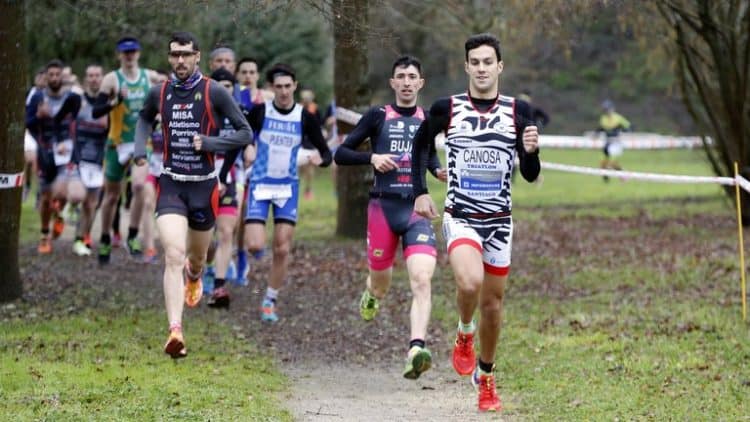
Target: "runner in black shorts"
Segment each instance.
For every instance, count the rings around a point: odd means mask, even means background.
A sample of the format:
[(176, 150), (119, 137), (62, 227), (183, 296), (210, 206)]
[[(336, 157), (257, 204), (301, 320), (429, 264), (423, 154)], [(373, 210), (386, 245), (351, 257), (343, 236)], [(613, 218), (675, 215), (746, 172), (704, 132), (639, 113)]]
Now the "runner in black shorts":
[[(232, 257), (234, 234), (239, 219), (236, 181), (238, 177), (243, 177), (235, 166), (236, 159), (242, 150), (240, 147), (225, 154), (216, 154), (217, 159), (215, 163), (216, 167), (219, 171), (220, 193), (216, 230), (217, 242), (213, 242), (208, 252), (208, 260), (209, 264), (207, 276), (213, 271), (213, 286), (208, 286), (204, 286), (204, 290), (209, 287), (211, 294), (207, 302), (210, 307), (229, 307), (230, 301), (229, 291), (225, 288), (227, 271)], [(223, 67), (212, 72), (211, 78), (219, 83), (234, 98), (233, 92), (236, 80), (233, 74)], [(222, 123), (220, 136), (226, 136), (236, 131), (227, 118)], [(244, 114), (243, 106), (239, 105)]]
[[(511, 178), (515, 157), (519, 156), (521, 175), (528, 181), (535, 181), (540, 171), (537, 128), (531, 121), (529, 104), (499, 94), (499, 76), (503, 69), (499, 40), (489, 33), (471, 36), (465, 43), (465, 70), (469, 77), (469, 91), (439, 100), (431, 107), (430, 112), (414, 139), (414, 156), (413, 179), (416, 212), (428, 218), (437, 218), (435, 206), (427, 192), (424, 176), (429, 151), (434, 150), (434, 136), (443, 131), (446, 137), (448, 184), (443, 223), (443, 230), (448, 246), (449, 259), (456, 279), (458, 308), (460, 320), (452, 360), (457, 374), (469, 376), (478, 391), (478, 406), (480, 411), (500, 411), (501, 404), (495, 388), (494, 361), (500, 330), (504, 290), (510, 266), (513, 225), (511, 215)], [(480, 355), (477, 363), (473, 344), (475, 328), (472, 316), (478, 307), (480, 315), (479, 325)]]
[[(205, 265), (206, 254), (218, 210), (219, 186), (213, 151), (227, 150), (252, 143), (252, 134), (245, 118), (226, 90), (215, 82), (203, 76), (199, 70), (200, 52), (197, 41), (191, 33), (177, 31), (169, 41), (169, 62), (173, 71), (169, 81), (153, 87), (148, 94), (136, 126), (135, 149), (136, 163), (141, 166), (146, 164), (146, 140), (151, 132), (157, 113), (161, 114), (164, 142), (163, 170), (159, 179), (156, 210), (157, 218), (156, 223), (165, 256), (164, 289), (170, 334), (164, 349), (173, 359), (187, 355), (181, 328), (183, 302), (191, 307), (197, 306), (202, 296), (201, 276)], [(237, 132), (226, 136), (217, 136), (225, 116)]]
[[(420, 61), (410, 56), (403, 56), (394, 61), (390, 83), (396, 98), (396, 103), (370, 109), (362, 118), (334, 155), (336, 163), (342, 165), (371, 164), (375, 170), (375, 177), (368, 209), (367, 245), (370, 273), (367, 279), (367, 286), (360, 300), (360, 314), (365, 321), (372, 320), (378, 312), (379, 302), (386, 294), (392, 278), (392, 268), (400, 236), (413, 296), (411, 311), (411, 333), (404, 377), (414, 380), (430, 368), (432, 359), (430, 351), (424, 347), (431, 307), (431, 292), (430, 283), (436, 264), (435, 236), (430, 220), (413, 213), (414, 199), (411, 180), (411, 164), (412, 139), (424, 117), (424, 112), (417, 104), (418, 91), (424, 86)], [(434, 153), (430, 158), (429, 170), (444, 182), (447, 173), (441, 169), (438, 158)], [(369, 137), (373, 152), (357, 152), (358, 147)]]
[[(79, 95), (62, 89), (62, 61), (52, 60), (46, 65), (47, 88), (37, 91), (30, 99), (26, 107), (26, 127), (38, 143), (37, 163), (40, 197), (39, 209), (41, 221), (41, 237), (38, 249), (39, 254), (48, 254), (52, 252), (51, 239), (60, 236), (64, 227), (64, 222), (60, 214), (65, 204), (67, 189), (67, 174), (73, 151), (73, 142), (71, 138), (71, 126), (81, 106), (81, 99)], [(51, 237), (49, 225), (54, 218), (54, 224)]]

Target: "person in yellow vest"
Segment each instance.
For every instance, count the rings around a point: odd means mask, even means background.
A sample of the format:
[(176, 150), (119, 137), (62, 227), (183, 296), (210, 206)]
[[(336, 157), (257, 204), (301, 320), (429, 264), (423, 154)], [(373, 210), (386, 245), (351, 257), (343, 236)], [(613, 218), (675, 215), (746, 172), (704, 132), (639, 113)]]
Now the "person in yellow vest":
[[(110, 229), (128, 168), (132, 162), (135, 130), (136, 123), (150, 87), (159, 79), (158, 73), (152, 70), (140, 68), (138, 64), (141, 48), (138, 40), (132, 37), (124, 37), (117, 42), (116, 47), (120, 64), (119, 69), (110, 72), (104, 77), (93, 113), (94, 119), (109, 113), (109, 131), (105, 151), (104, 167), (105, 173), (104, 198), (102, 202), (101, 219), (101, 235), (98, 254), (99, 262), (103, 264), (109, 263), (112, 246), (110, 235)], [(140, 259), (142, 255), (142, 247), (137, 237), (144, 200), (143, 190), (148, 172), (148, 167), (132, 167), (131, 172), (131, 182), (134, 198), (130, 211), (130, 221), (126, 245), (131, 256)]]
[[(623, 170), (617, 161), (617, 157), (621, 156), (624, 148), (620, 139), (620, 132), (630, 130), (630, 122), (624, 117), (616, 112), (613, 102), (609, 100), (605, 100), (602, 104), (604, 112), (600, 117), (597, 132), (604, 132), (606, 138), (603, 150), (604, 156), (600, 167), (604, 169), (608, 169)], [(605, 182), (609, 180), (607, 176), (603, 176)]]

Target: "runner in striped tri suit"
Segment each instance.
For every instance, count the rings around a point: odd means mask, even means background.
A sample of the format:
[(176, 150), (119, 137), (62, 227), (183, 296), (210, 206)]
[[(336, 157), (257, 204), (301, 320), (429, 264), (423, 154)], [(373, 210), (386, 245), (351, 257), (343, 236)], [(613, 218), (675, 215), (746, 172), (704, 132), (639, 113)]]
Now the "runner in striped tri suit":
[[(424, 177), (428, 154), (434, 147), (434, 138), (440, 131), (446, 134), (448, 186), (443, 223), (443, 230), (457, 286), (457, 298), (460, 320), (452, 359), (454, 368), (461, 375), (469, 375), (478, 392), (479, 411), (498, 411), (502, 408), (495, 386), (494, 366), (495, 352), (500, 331), (504, 290), (510, 266), (513, 225), (511, 215), (511, 176), (515, 156), (519, 156), (521, 175), (529, 182), (534, 181), (540, 173), (537, 127), (530, 123), (530, 108), (527, 103), (499, 94), (499, 76), (503, 69), (499, 40), (489, 33), (471, 36), (465, 43), (465, 70), (469, 77), (469, 92), (442, 99), (433, 104), (428, 117), (420, 127), (414, 141), (413, 182), (416, 212), (428, 218), (437, 218), (436, 208), (428, 193)], [(475, 325), (472, 318), (477, 306), (480, 314), (479, 325), (480, 355), (477, 363), (473, 344)]]
[[(430, 220), (413, 213), (414, 199), (411, 180), (412, 152), (412, 139), (424, 117), (424, 111), (417, 105), (418, 93), (424, 84), (420, 62), (412, 56), (401, 56), (393, 63), (390, 83), (396, 98), (395, 103), (370, 109), (362, 118), (335, 153), (335, 162), (340, 165), (371, 164), (375, 172), (368, 209), (367, 244), (369, 271), (365, 290), (360, 301), (360, 314), (365, 321), (375, 318), (379, 308), (379, 301), (385, 297), (392, 279), (392, 270), (400, 237), (413, 297), (410, 314), (411, 330), (406, 366), (402, 375), (408, 379), (416, 379), (431, 367), (432, 356), (425, 343), (431, 308), (431, 280), (436, 264), (436, 240)], [(446, 172), (441, 169), (438, 158), (434, 153), (430, 158), (428, 167), (434, 176), (445, 182)], [(369, 138), (372, 151), (357, 151), (358, 147)]]
[[(164, 137), (163, 169), (158, 181), (157, 216), (156, 223), (165, 257), (165, 268), (163, 282), (170, 335), (163, 350), (173, 358), (180, 358), (187, 355), (182, 330), (183, 303), (191, 308), (197, 306), (202, 296), (201, 278), (218, 211), (219, 187), (214, 152), (230, 150), (252, 142), (252, 134), (245, 118), (227, 91), (216, 82), (203, 76), (198, 67), (200, 52), (196, 38), (186, 31), (173, 34), (169, 42), (169, 62), (173, 71), (169, 81), (152, 88), (149, 92), (137, 123), (135, 141), (135, 161), (138, 166), (146, 165), (146, 140), (151, 133), (156, 115), (160, 113)], [(223, 136), (219, 135), (222, 123), (226, 116), (236, 132)]]

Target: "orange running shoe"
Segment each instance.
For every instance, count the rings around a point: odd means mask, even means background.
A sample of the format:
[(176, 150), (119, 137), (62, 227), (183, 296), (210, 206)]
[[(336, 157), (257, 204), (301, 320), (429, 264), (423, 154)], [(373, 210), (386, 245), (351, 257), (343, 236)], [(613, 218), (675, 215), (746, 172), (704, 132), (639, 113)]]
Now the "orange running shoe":
[(199, 303), (203, 295), (202, 276), (202, 272), (195, 278), (191, 277), (190, 265), (187, 259), (183, 271), (183, 275), (185, 287), (185, 304), (189, 307), (196, 307)]
[(473, 337), (474, 339), (474, 333), (463, 333), (458, 331), (453, 351), (452, 360), (453, 366), (455, 370), (459, 375), (464, 376), (471, 375), (475, 368), (476, 364), (476, 354), (475, 356)]
[(478, 368), (471, 377), (471, 381), (478, 393), (478, 407), (480, 412), (493, 411), (501, 411), (502, 407), (501, 402), (496, 390), (495, 379), (495, 374), (479, 374)]
[(170, 329), (169, 337), (164, 347), (164, 352), (174, 359), (183, 358), (187, 356), (187, 352), (185, 346), (184, 339), (181, 328), (178, 327)]
[(59, 216), (57, 216), (54, 221), (53, 224), (52, 233), (52, 237), (53, 239), (57, 239), (63, 232), (65, 227), (65, 223), (63, 218)]
[(47, 235), (43, 235), (40, 239), (40, 241), (38, 247), (38, 253), (41, 254), (50, 254), (52, 251), (52, 245), (50, 237)]

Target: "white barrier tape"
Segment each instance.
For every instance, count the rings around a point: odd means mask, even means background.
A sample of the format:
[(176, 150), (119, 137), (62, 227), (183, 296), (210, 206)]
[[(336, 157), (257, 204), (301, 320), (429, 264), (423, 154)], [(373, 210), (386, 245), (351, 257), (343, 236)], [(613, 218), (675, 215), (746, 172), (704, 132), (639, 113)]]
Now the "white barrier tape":
[(736, 180), (740, 187), (747, 192), (750, 192), (750, 181), (742, 176), (741, 175), (737, 175)]
[(336, 119), (352, 125), (356, 125), (362, 116), (360, 113), (337, 106), (336, 109)]
[[(581, 174), (585, 174), (599, 176), (607, 176), (620, 178), (628, 180), (639, 180), (670, 183), (712, 183), (731, 186), (735, 186), (735, 179), (730, 177), (692, 176), (634, 172), (593, 168), (562, 164), (543, 162), (541, 164), (543, 169), (547, 169)], [(750, 182), (747, 186), (750, 187)]]
[[(664, 136), (656, 134), (644, 133), (631, 133), (627, 134), (621, 134), (619, 140), (625, 149), (653, 149), (698, 148), (703, 147), (703, 142), (701, 138), (697, 137), (684, 137)], [(597, 149), (603, 149), (606, 140), (595, 135), (573, 136), (553, 135), (541, 134), (539, 138), (540, 147), (545, 148)]]
[(22, 186), (23, 182), (23, 172), (15, 174), (4, 174), (0, 173), (0, 189), (10, 189)]

